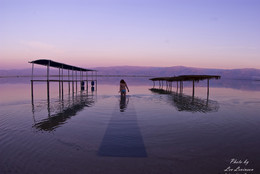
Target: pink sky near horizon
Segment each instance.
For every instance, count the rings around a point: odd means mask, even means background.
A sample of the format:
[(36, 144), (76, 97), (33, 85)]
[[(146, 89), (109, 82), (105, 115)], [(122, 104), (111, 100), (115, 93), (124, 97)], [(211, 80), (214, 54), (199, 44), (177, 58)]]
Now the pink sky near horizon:
[(232, 69), (239, 68), (255, 68), (260, 69), (260, 10), (260, 3), (256, 0), (232, 0), (228, 1), (222, 0), (215, 1), (197, 0), (175, 1), (165, 0), (127, 0), (123, 1), (113, 0), (106, 1), (102, 0), (98, 1), (90, 0), (83, 1), (77, 0), (44, 0), (35, 1), (29, 0), (0, 0), (0, 69), (19, 69), (32, 67), (27, 62), (38, 59), (50, 59), (55, 61), (82, 67), (125, 66), (150, 66), (161, 67), (182, 66), (204, 68)]

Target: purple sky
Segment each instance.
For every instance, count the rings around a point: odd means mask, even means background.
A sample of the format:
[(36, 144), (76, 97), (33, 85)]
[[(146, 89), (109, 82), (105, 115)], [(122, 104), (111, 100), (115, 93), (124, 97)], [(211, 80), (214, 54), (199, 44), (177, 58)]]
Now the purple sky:
[(211, 68), (260, 68), (260, 0), (254, 0), (0, 0), (0, 69), (27, 68), (32, 66), (26, 62), (37, 59), (44, 58), (83, 67), (110, 66), (130, 65), (137, 66), (176, 66), (181, 65), (185, 66)]

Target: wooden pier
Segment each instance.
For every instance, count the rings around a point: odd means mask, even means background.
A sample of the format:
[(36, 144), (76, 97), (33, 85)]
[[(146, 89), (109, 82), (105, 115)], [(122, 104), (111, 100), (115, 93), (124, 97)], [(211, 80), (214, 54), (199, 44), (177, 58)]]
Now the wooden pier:
[[(32, 64), (31, 85), (32, 102), (33, 100), (33, 83), (36, 82), (43, 82), (47, 83), (47, 97), (49, 101), (49, 98), (50, 82), (58, 82), (59, 84), (59, 96), (63, 96), (64, 90), (64, 83), (67, 82), (68, 84), (69, 93), (72, 92), (72, 94), (76, 91), (77, 93), (78, 89), (78, 83), (80, 83), (80, 88), (81, 90), (85, 90), (85, 86), (86, 86), (86, 90), (88, 90), (88, 84), (90, 81), (91, 85), (91, 90), (97, 90), (97, 71), (95, 70), (82, 68), (50, 60), (46, 59), (39, 59), (30, 62), (28, 62)], [(34, 66), (35, 64), (45, 66), (47, 67), (46, 75), (46, 79), (35, 79), (34, 72)], [(56, 79), (52, 79), (50, 78), (54, 78), (54, 76), (50, 76), (50, 68), (58, 68), (59, 72), (59, 74), (55, 76)], [(67, 72), (67, 74), (64, 73), (65, 69)], [(87, 74), (90, 72), (92, 74)]]
[(172, 91), (173, 86), (173, 82), (176, 82), (176, 86), (177, 92), (183, 93), (183, 82), (186, 81), (192, 81), (193, 85), (192, 95), (194, 98), (195, 92), (195, 82), (198, 82), (203, 80), (207, 80), (207, 99), (209, 96), (209, 80), (212, 79), (220, 79), (221, 77), (222, 76), (214, 75), (179, 75), (181, 76), (167, 77), (159, 77), (148, 79), (152, 81), (153, 81), (153, 87), (154, 89), (155, 85), (156, 80), (159, 84), (159, 88), (162, 89), (164, 85), (164, 81), (165, 82), (166, 90), (171, 91)]

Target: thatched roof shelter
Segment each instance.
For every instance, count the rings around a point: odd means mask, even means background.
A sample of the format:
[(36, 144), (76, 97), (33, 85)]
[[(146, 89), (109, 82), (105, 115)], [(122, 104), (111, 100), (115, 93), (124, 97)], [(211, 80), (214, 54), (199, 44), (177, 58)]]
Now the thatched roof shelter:
[(90, 69), (82, 68), (75, 66), (70, 65), (58, 62), (47, 59), (37, 59), (39, 60), (35, 60), (28, 63), (36, 64), (40, 65), (53, 67), (56, 68), (60, 68), (68, 70), (81, 71), (97, 71), (95, 70)]
[(221, 77), (222, 76), (210, 75), (179, 75), (181, 76), (167, 77), (158, 77), (149, 79), (149, 80), (156, 81), (170, 81), (168, 82), (177, 81), (198, 81), (208, 79), (220, 79)]

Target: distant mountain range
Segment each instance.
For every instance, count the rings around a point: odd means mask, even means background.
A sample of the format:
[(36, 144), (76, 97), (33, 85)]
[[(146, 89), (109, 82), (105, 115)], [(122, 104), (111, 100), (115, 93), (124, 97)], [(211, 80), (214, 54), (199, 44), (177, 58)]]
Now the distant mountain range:
[[(117, 66), (113, 67), (102, 67), (92, 68), (98, 70), (98, 75), (121, 76), (146, 76), (157, 77), (185, 75), (219, 75), (225, 79), (243, 79), (256, 80), (260, 80), (260, 69), (253, 69), (249, 68), (245, 69), (217, 69), (197, 68), (180, 66), (166, 67), (151, 67), (131, 66)], [(0, 70), (0, 77), (9, 76), (31, 76), (31, 69), (14, 69), (12, 70)], [(46, 75), (46, 69), (41, 68), (37, 68), (34, 72), (35, 75)], [(58, 75), (58, 70), (54, 68), (51, 68), (51, 75)], [(64, 74), (67, 74), (67, 71), (65, 70)]]

